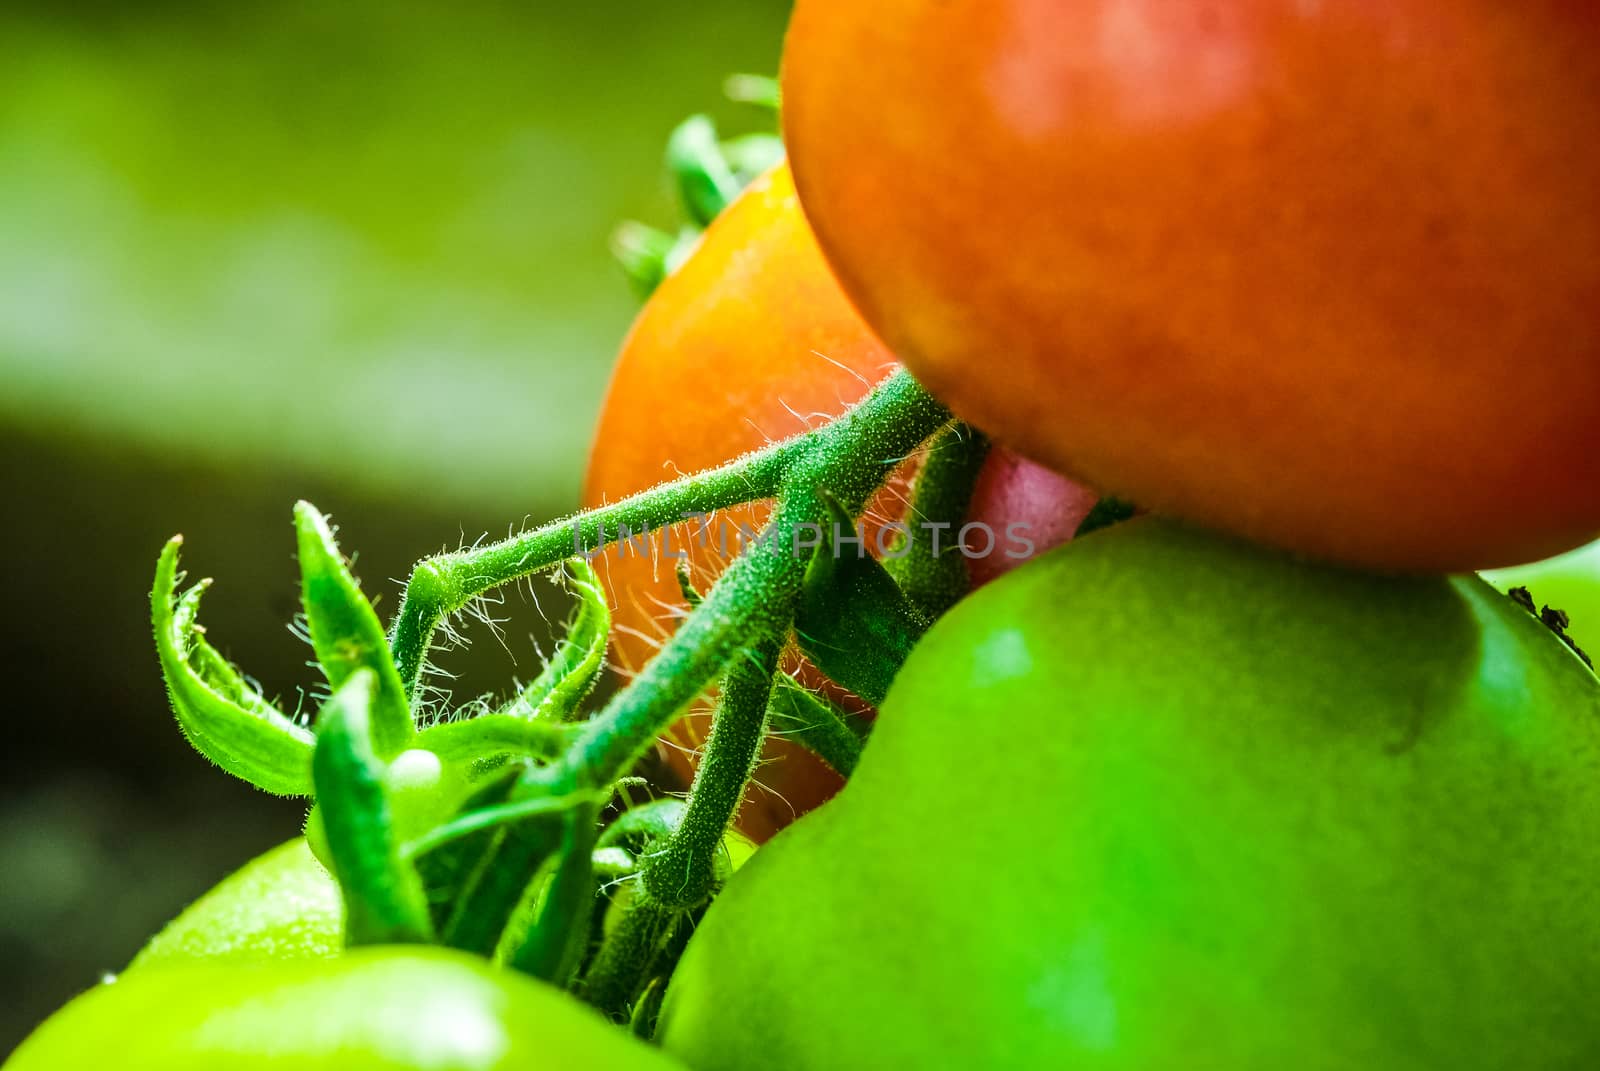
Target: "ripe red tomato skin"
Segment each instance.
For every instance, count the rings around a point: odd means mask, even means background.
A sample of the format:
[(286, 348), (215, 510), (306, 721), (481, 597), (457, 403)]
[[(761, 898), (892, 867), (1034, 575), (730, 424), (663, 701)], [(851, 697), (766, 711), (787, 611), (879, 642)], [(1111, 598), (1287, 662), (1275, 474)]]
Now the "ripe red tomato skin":
[(954, 0), (944, 3), (800, 0), (784, 57), (784, 128), (803, 204), (846, 291), (914, 372), (964, 416), (1027, 455), (1132, 501), (1304, 552), (1388, 570), (1462, 570), (1536, 559), (1587, 541), (1600, 529), (1600, 257), (1600, 142), (1591, 135), (1600, 100), (1600, 6), (1555, 0), (1505, 6), (1490, 0), (1162, 5), (1140, 0)]
[[(759, 179), (713, 223), (696, 252), (654, 293), (623, 343), (596, 432), (582, 498), (587, 507), (615, 500), (675, 476), (707, 468), (838, 415), (898, 366), (893, 356), (863, 323), (832, 277), (798, 206), (786, 166)], [(657, 536), (647, 556), (630, 547), (616, 547), (594, 561), (616, 604), (612, 656), (625, 672), (642, 666), (683, 608), (669, 553), (686, 553), (698, 587), (709, 586), (738, 548), (739, 527), (758, 532), (770, 506), (759, 504), (724, 511), (700, 539), (691, 525), (672, 530), (670, 546)], [(1038, 553), (1069, 536), (1095, 501), (1086, 491), (1004, 450), (996, 450), (983, 472), (970, 518), (995, 531), (993, 553), (970, 561), (974, 578), (986, 579), (1020, 563), (1006, 526), (1021, 523)], [(841, 780), (810, 754), (775, 737), (739, 817), (742, 831), (761, 841), (836, 792)], [(703, 742), (708, 720), (701, 712), (676, 725), (664, 756), (685, 781), (693, 771), (693, 749)], [(897, 519), (903, 510), (901, 485), (879, 496), (870, 513), (880, 522)]]

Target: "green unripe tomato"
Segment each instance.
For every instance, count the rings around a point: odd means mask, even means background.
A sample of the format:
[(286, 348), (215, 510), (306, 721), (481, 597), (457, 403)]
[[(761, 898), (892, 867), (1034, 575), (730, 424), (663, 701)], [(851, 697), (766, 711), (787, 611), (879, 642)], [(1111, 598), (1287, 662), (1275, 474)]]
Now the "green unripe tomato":
[(139, 970), (158, 965), (197, 960), (246, 961), (321, 958), (343, 951), (342, 903), (336, 881), (313, 856), (304, 838), (297, 838), (254, 859), (210, 890), (155, 935), (133, 960), (128, 970)]
[(366, 948), (332, 960), (244, 964), (194, 963), (152, 969), (100, 986), (69, 1004), (29, 1037), (5, 1065), (5, 1071), (79, 1071), (84, 1068), (109, 1067), (177, 1071), (490, 1071), (565, 1071), (576, 1068), (626, 1068), (632, 1071), (684, 1071), (679, 1064), (616, 1028), (563, 992), (462, 953), (436, 948)]
[(1388, 579), (1314, 566), (1154, 519), (1130, 521), (1053, 552), (972, 595), (933, 627), (898, 676), (858, 770), (843, 794), (760, 850), (706, 913), (669, 988), (658, 1034), (667, 1050), (699, 1070), (1070, 1068), (1074, 1071), (1600, 1068), (1600, 761), (1600, 683), (1536, 620), (1477, 578)]
[(1485, 572), (1483, 577), (1501, 592), (1520, 586), (1528, 588), (1537, 608), (1550, 607), (1565, 612), (1570, 620), (1566, 633), (1593, 659), (1600, 653), (1600, 541), (1572, 552), (1531, 564)]
[[(136, 955), (128, 970), (175, 961), (202, 959), (242, 960), (319, 958), (339, 954), (345, 946), (340, 888), (324, 862), (327, 853), (319, 814), (314, 809), (307, 821), (306, 834), (260, 856), (218, 884), (167, 925)], [(412, 834), (430, 828), (457, 805), (467, 790), (464, 777), (445, 768), (434, 753), (414, 748), (400, 754), (390, 764), (385, 776), (397, 828)]]

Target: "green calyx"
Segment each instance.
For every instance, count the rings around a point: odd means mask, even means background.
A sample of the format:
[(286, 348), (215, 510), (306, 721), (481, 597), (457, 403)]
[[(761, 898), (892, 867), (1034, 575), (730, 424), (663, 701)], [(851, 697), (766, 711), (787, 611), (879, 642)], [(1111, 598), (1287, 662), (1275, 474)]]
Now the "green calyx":
[[(784, 733), (848, 775), (862, 750), (862, 736), (835, 706), (777, 669), (798, 617), (810, 623), (837, 607), (851, 627), (867, 627), (898, 660), (926, 622), (876, 562), (851, 563), (820, 551), (816, 533), (858, 515), (901, 459), (949, 423), (949, 414), (906, 374), (898, 372), (841, 419), (714, 469), (502, 541), (424, 561), (416, 567), (393, 623), (386, 633), (340, 551), (327, 518), (305, 502), (295, 508), (305, 629), (332, 692), (305, 726), (274, 708), (208, 642), (194, 621), (204, 583), (177, 594), (177, 540), (160, 556), (152, 605), (158, 651), (180, 725), (197, 749), (228, 771), (269, 791), (313, 797), (307, 837), (339, 882), (348, 944), (435, 943), (498, 959), (513, 968), (584, 993), (616, 1019), (647, 1019), (689, 930), (727, 876), (726, 839), (768, 732)], [(687, 590), (696, 605), (633, 683), (596, 709), (588, 702), (604, 668), (611, 613), (589, 558), (624, 526), (637, 530), (762, 497), (777, 500), (771, 522), (704, 595)], [(439, 625), (493, 588), (557, 567), (576, 602), (565, 637), (541, 672), (499, 705), (477, 702), (452, 717), (432, 718), (418, 708), (418, 687)], [(603, 830), (600, 818), (632, 766), (691, 701), (712, 684), (721, 684), (713, 729), (686, 803), (628, 810)], [(893, 593), (898, 627), (882, 630), (863, 602)], [(843, 682), (871, 696), (882, 690), (853, 678)]]
[(311, 759), (314, 739), (310, 731), (275, 708), (211, 645), (196, 622), (199, 601), (211, 581), (202, 579), (181, 597), (177, 597), (179, 536), (167, 542), (158, 561), (151, 603), (157, 650), (169, 696), (180, 727), (189, 743), (218, 766), (270, 793), (291, 796), (309, 795), (311, 788)]
[(905, 529), (896, 545), (885, 555), (884, 567), (904, 593), (906, 599), (927, 618), (938, 617), (967, 593), (970, 583), (963, 556), (949, 537), (941, 541), (940, 534), (958, 532), (967, 516), (977, 479), (989, 455), (990, 443), (984, 434), (959, 421), (949, 426), (929, 443), (925, 459), (913, 482)]
[[(574, 737), (574, 724), (604, 665), (610, 611), (592, 567), (581, 559), (567, 563), (566, 586), (579, 600), (567, 635), (542, 672), (499, 709), (418, 728), (382, 626), (342, 557), (326, 518), (306, 502), (295, 507), (306, 631), (333, 692), (316, 713), (314, 731), (274, 709), (206, 640), (194, 620), (206, 581), (177, 597), (177, 538), (160, 555), (152, 603), (157, 646), (179, 724), (195, 747), (229, 772), (270, 792), (315, 797), (306, 832), (314, 850), (337, 876), (344, 901), (348, 944), (452, 942), (451, 913), (478, 868), (509, 830), (565, 820), (569, 812), (598, 805), (596, 794), (541, 794), (540, 782), (522, 777), (527, 770), (558, 757)], [(486, 954), (502, 936), (495, 931), (484, 938)], [(526, 893), (519, 887), (508, 894), (512, 908)]]
[[(638, 297), (646, 298), (687, 259), (697, 246), (704, 231), (746, 186), (785, 159), (784, 143), (775, 131), (762, 130), (722, 139), (710, 117), (697, 114), (684, 121), (670, 134), (664, 159), (684, 221), (674, 232), (633, 221), (624, 222), (612, 233), (610, 250)], [(724, 83), (728, 99), (775, 113), (779, 104), (777, 80), (755, 75), (734, 75)]]
[(403, 857), (382, 765), (374, 746), (376, 734), (373, 716), (379, 686), (372, 670), (363, 668), (348, 678), (321, 710), (313, 762), (314, 781), (333, 869), (345, 898), (347, 944), (427, 943), (434, 937), (420, 877)]
[(304, 500), (295, 505), (304, 612), (311, 643), (329, 683), (336, 691), (362, 670), (370, 671), (372, 691), (370, 706), (371, 732), (377, 754), (389, 758), (405, 748), (416, 733), (404, 691), (377, 616), (340, 554), (325, 516)]
[(797, 611), (796, 632), (803, 652), (830, 677), (874, 705), (882, 702), (894, 677), (910, 651), (929, 625), (929, 619), (912, 603), (884, 566), (867, 552), (853, 517), (829, 496), (823, 494), (829, 511), (821, 535), (822, 545), (808, 567)]

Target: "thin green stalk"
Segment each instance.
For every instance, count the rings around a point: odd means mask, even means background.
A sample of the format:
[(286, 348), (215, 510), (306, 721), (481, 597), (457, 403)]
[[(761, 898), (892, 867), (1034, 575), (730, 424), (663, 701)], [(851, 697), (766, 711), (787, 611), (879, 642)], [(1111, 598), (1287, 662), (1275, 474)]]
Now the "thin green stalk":
[(723, 681), (709, 739), (694, 778), (688, 805), (678, 828), (643, 859), (643, 888), (651, 901), (668, 908), (685, 909), (699, 904), (713, 892), (716, 857), (727, 829), (742, 800), (758, 760), (767, 725), (767, 712), (781, 648), (777, 639), (768, 639), (732, 662)]
[(910, 533), (905, 541), (883, 564), (915, 606), (932, 619), (939, 616), (966, 593), (970, 582), (957, 537), (970, 509), (974, 487), (989, 453), (989, 441), (981, 432), (956, 422), (933, 440), (911, 490), (911, 501), (905, 523)]
[(594, 553), (617, 540), (621, 528), (635, 533), (663, 528), (694, 516), (777, 495), (784, 474), (807, 445), (808, 433), (747, 454), (717, 468), (683, 477), (605, 506), (557, 520), (499, 542), (425, 559), (414, 568), (388, 638), (407, 693), (414, 697), (422, 666), (436, 630), (445, 617), (465, 607), (472, 599), (492, 589), (553, 566), (574, 556)]
[(598, 808), (592, 804), (575, 808), (565, 819), (561, 855), (532, 925), (507, 960), (508, 966), (564, 988), (579, 968), (587, 948), (591, 917), (597, 900), (593, 864), (593, 851), (598, 833), (595, 825)]
[(364, 667), (354, 671), (326, 703), (320, 717), (311, 769), (335, 872), (344, 899), (346, 942), (350, 945), (431, 942), (433, 931), (421, 878), (400, 849), (382, 780), (383, 766), (374, 751), (372, 709), (379, 687), (376, 673)]
[(643, 891), (634, 886), (614, 928), (602, 943), (582, 981), (580, 993), (585, 1000), (615, 1021), (625, 1020), (634, 1003), (653, 976), (674, 931), (688, 916), (682, 911), (651, 902)]

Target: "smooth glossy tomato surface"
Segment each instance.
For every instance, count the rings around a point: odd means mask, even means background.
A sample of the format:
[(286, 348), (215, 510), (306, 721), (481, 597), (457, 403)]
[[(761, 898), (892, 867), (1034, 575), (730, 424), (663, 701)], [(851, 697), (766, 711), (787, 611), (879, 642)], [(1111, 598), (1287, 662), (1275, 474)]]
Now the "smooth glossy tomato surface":
[(176, 1071), (267, 1071), (566, 1071), (573, 1068), (624, 1068), (642, 1071), (682, 1071), (681, 1065), (615, 1027), (565, 993), (462, 953), (435, 948), (366, 948), (329, 961), (170, 964), (95, 987), (48, 1020), (6, 1061), (6, 1071), (71, 1071), (107, 1067)]
[(1600, 6), (1583, 0), (1240, 0), (1228, 3), (1167, 3), (1160, 0), (798, 0), (784, 55), (784, 128), (801, 198), (832, 265), (867, 320), (916, 374), (961, 415), (1032, 458), (1141, 505), (1319, 556), (1389, 570), (1462, 570), (1531, 561), (1592, 540), (1600, 525)]
[(1593, 892), (1600, 853), (1600, 680), (1527, 612), (1476, 578), (1383, 578), (1308, 564), (1247, 544), (1147, 517), (1080, 539), (984, 587), (936, 622), (896, 679), (858, 769), (840, 796), (779, 835), (733, 877), (696, 932), (669, 988), (659, 1034), (666, 1049), (700, 1071), (921, 1068), (1147, 1071), (1153, 1069), (1586, 1068), (1600, 1055), (1600, 1025), (1589, 1009), (1600, 978), (1600, 915)]
[(305, 838), (298, 837), (249, 862), (190, 905), (146, 944), (129, 966), (130, 970), (198, 960), (219, 960), (225, 962), (327, 958), (343, 951), (342, 902), (337, 882), (311, 852)]
[[(833, 279), (800, 210), (787, 169), (780, 167), (757, 181), (713, 223), (696, 252), (658, 288), (633, 327), (619, 355), (594, 441), (583, 494), (586, 507), (618, 499), (674, 477), (708, 468), (837, 416), (897, 367), (893, 357), (864, 324)], [(668, 545), (661, 537), (613, 549), (594, 562), (616, 605), (613, 655), (625, 671), (642, 666), (685, 609), (668, 552), (686, 553), (697, 585), (706, 588), (738, 550), (741, 530), (753, 534), (763, 526), (771, 504), (759, 503), (674, 529)], [(989, 525), (998, 537), (992, 553), (972, 560), (974, 575), (982, 580), (1020, 562), (1021, 542), (1006, 538), (1007, 525), (1022, 525), (1036, 552), (1070, 536), (1095, 501), (1085, 489), (1004, 451), (996, 451), (981, 478), (971, 519)], [(741, 815), (741, 828), (761, 840), (836, 791), (840, 780), (807, 753), (774, 740)], [(678, 723), (667, 753), (685, 775), (708, 726), (703, 712)], [(879, 521), (903, 514), (903, 483), (879, 497), (872, 511)]]

